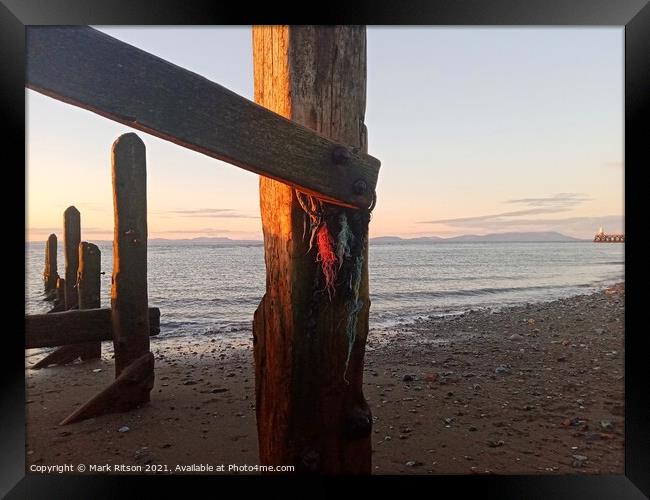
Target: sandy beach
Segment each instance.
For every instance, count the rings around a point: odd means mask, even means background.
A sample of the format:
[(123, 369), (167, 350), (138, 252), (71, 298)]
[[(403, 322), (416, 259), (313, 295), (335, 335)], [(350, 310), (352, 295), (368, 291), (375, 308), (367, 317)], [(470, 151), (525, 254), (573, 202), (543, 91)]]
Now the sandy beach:
[[(370, 332), (367, 348), (364, 391), (373, 413), (373, 473), (382, 474), (622, 474), (624, 465), (624, 285), (620, 284), (595, 294), (504, 309), (498, 312), (479, 310), (458, 317), (422, 321), (396, 329), (389, 335)], [(223, 341), (217, 336), (165, 339), (163, 335), (151, 340), (156, 362), (156, 380), (149, 405), (130, 412), (105, 416), (66, 426), (57, 423), (113, 380), (112, 344), (103, 342), (101, 360), (38, 370), (29, 369), (49, 350), (26, 353), (27, 467), (63, 464), (128, 465), (162, 464), (172, 472), (177, 465), (208, 464), (227, 465), (258, 465), (252, 341)]]

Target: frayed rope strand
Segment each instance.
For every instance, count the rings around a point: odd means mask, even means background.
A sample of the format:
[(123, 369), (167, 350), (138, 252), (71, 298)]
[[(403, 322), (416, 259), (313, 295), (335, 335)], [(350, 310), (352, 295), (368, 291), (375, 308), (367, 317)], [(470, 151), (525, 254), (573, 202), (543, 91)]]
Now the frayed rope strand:
[(355, 238), (348, 223), (346, 214), (344, 212), (340, 214), (339, 219), (340, 230), (337, 238), (336, 253), (338, 261), (338, 268), (340, 269), (343, 264), (345, 258), (350, 258), (351, 254), (351, 246), (353, 243)]
[(330, 300), (335, 292), (335, 283), (337, 268), (337, 256), (334, 249), (334, 241), (326, 223), (322, 223), (318, 229), (316, 235), (318, 251), (317, 258), (321, 265), (325, 282), (325, 287), (328, 293)]
[(359, 297), (359, 292), (363, 268), (364, 259), (363, 254), (356, 257), (350, 278), (350, 297), (346, 302), (348, 315), (346, 329), (346, 334), (348, 341), (348, 349), (343, 377), (346, 384), (350, 384), (347, 378), (347, 372), (354, 343), (356, 339), (356, 333), (358, 320), (358, 316), (363, 307), (363, 301)]
[[(296, 198), (307, 216), (303, 222), (303, 240), (306, 235), (308, 221), (310, 235), (308, 253), (316, 244), (317, 250), (316, 261), (320, 263), (325, 283), (325, 288), (331, 301), (336, 291), (336, 277), (346, 260), (354, 259), (349, 267), (349, 280), (346, 289), (346, 321), (347, 353), (343, 378), (348, 385), (347, 374), (351, 355), (356, 338), (359, 314), (363, 308), (364, 302), (359, 297), (364, 261), (364, 251), (367, 241), (364, 237), (354, 252), (354, 258), (352, 249), (356, 242), (356, 238), (349, 223), (345, 212), (340, 213), (338, 218), (339, 230), (335, 240), (326, 221), (323, 204), (319, 200), (296, 190)], [(369, 219), (370, 211), (366, 213)]]

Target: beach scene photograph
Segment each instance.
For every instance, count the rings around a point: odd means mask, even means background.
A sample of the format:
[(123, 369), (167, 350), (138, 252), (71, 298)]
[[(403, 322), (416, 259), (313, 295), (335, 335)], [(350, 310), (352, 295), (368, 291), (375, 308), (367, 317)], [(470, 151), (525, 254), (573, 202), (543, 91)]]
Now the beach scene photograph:
[(27, 474), (390, 475), (624, 475), (625, 458), (625, 356), (624, 27), (425, 27), (344, 26), (31, 26), (26, 29), (25, 453)]

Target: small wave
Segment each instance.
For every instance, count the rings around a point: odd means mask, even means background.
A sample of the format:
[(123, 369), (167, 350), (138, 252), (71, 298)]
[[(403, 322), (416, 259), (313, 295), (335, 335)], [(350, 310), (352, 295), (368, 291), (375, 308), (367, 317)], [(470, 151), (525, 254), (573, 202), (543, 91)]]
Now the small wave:
[(586, 288), (594, 286), (592, 283), (579, 283), (581, 284), (561, 285), (539, 285), (519, 287), (490, 287), (470, 289), (435, 291), (424, 291), (386, 292), (372, 293), (371, 298), (387, 299), (391, 300), (403, 300), (417, 297), (434, 298), (459, 297), (471, 297), (504, 293), (549, 290), (556, 290), (576, 288)]

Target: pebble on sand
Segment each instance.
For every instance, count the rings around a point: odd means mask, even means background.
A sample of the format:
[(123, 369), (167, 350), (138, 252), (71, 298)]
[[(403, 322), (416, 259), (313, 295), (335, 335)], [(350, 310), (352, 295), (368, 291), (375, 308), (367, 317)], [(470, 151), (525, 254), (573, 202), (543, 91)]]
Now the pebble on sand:
[(495, 368), (495, 373), (498, 374), (504, 373), (505, 374), (510, 373), (510, 366), (508, 365), (500, 365)]

